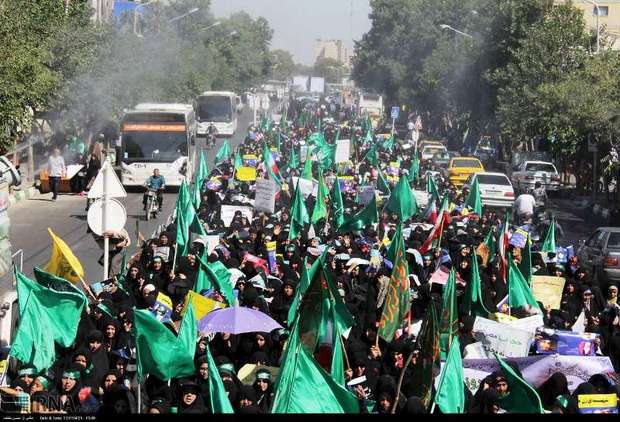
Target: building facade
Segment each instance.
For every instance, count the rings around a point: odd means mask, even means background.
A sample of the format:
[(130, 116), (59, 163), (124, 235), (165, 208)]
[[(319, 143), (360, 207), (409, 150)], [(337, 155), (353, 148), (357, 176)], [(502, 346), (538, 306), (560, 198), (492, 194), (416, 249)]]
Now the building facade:
[[(594, 4), (598, 4), (598, 20), (601, 31), (601, 39), (606, 39), (608, 45), (615, 50), (620, 50), (620, 0), (596, 0), (592, 1), (580, 0), (573, 0), (572, 4), (579, 9), (583, 11), (584, 16), (588, 29), (595, 33), (597, 28), (597, 8)], [(567, 3), (567, 0), (555, 0), (554, 4), (562, 4)]]
[(350, 63), (349, 53), (342, 40), (328, 40), (316, 39), (314, 45), (314, 54), (315, 62), (321, 58), (327, 58), (339, 61), (348, 67)]

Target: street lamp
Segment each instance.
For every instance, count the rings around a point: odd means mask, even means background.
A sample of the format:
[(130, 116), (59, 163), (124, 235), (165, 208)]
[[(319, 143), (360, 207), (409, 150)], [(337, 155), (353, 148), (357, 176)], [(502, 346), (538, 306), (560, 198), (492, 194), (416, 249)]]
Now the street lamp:
[(474, 37), (471, 35), (462, 31), (456, 29), (449, 25), (443, 24), (438, 25), (443, 29), (447, 29), (459, 34), (473, 39)]
[(217, 21), (213, 23), (213, 24), (201, 29), (200, 31), (205, 31), (211, 29), (220, 25), (221, 25), (222, 22), (221, 21)]
[(194, 8), (192, 9), (191, 9), (187, 12), (186, 13), (179, 16), (173, 18), (169, 20), (169, 23), (171, 23), (179, 20), (185, 18), (185, 17), (197, 12), (201, 9), (197, 8)]
[(597, 35), (596, 40), (597, 44), (597, 48), (596, 53), (598, 54), (600, 51), (600, 27), (599, 23), (600, 9), (598, 3), (592, 0), (584, 0), (587, 2), (593, 5), (596, 11), (596, 19)]

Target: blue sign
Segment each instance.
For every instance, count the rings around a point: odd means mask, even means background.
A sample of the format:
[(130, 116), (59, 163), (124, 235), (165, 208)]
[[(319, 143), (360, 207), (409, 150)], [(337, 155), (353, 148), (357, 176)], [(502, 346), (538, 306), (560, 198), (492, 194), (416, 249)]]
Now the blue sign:
[(395, 106), (391, 108), (391, 118), (394, 119), (398, 119), (400, 112), (400, 107), (396, 106)]

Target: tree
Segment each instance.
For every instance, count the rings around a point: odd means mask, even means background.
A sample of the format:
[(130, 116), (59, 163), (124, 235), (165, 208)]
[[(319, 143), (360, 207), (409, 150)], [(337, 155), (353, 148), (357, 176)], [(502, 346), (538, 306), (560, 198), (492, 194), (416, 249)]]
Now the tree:
[(316, 60), (313, 71), (313, 76), (317, 77), (321, 77), (325, 78), (326, 82), (331, 83), (339, 83), (344, 76), (345, 70), (343, 63), (337, 60), (330, 58), (320, 57)]
[(278, 49), (271, 51), (272, 73), (272, 79), (279, 80), (288, 80), (292, 78), (295, 73), (296, 69), (296, 65), (294, 61), (293, 57), (291, 53), (284, 50)]

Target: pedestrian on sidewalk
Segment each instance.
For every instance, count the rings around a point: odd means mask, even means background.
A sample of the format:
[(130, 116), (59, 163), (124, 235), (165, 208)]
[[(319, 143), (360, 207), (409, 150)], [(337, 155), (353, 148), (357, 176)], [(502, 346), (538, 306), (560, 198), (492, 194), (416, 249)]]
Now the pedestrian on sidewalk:
[(62, 177), (66, 177), (66, 167), (64, 159), (60, 153), (60, 149), (55, 147), (52, 154), (48, 160), (48, 167), (50, 188), (53, 194), (52, 201), (56, 201), (57, 200), (59, 185)]

